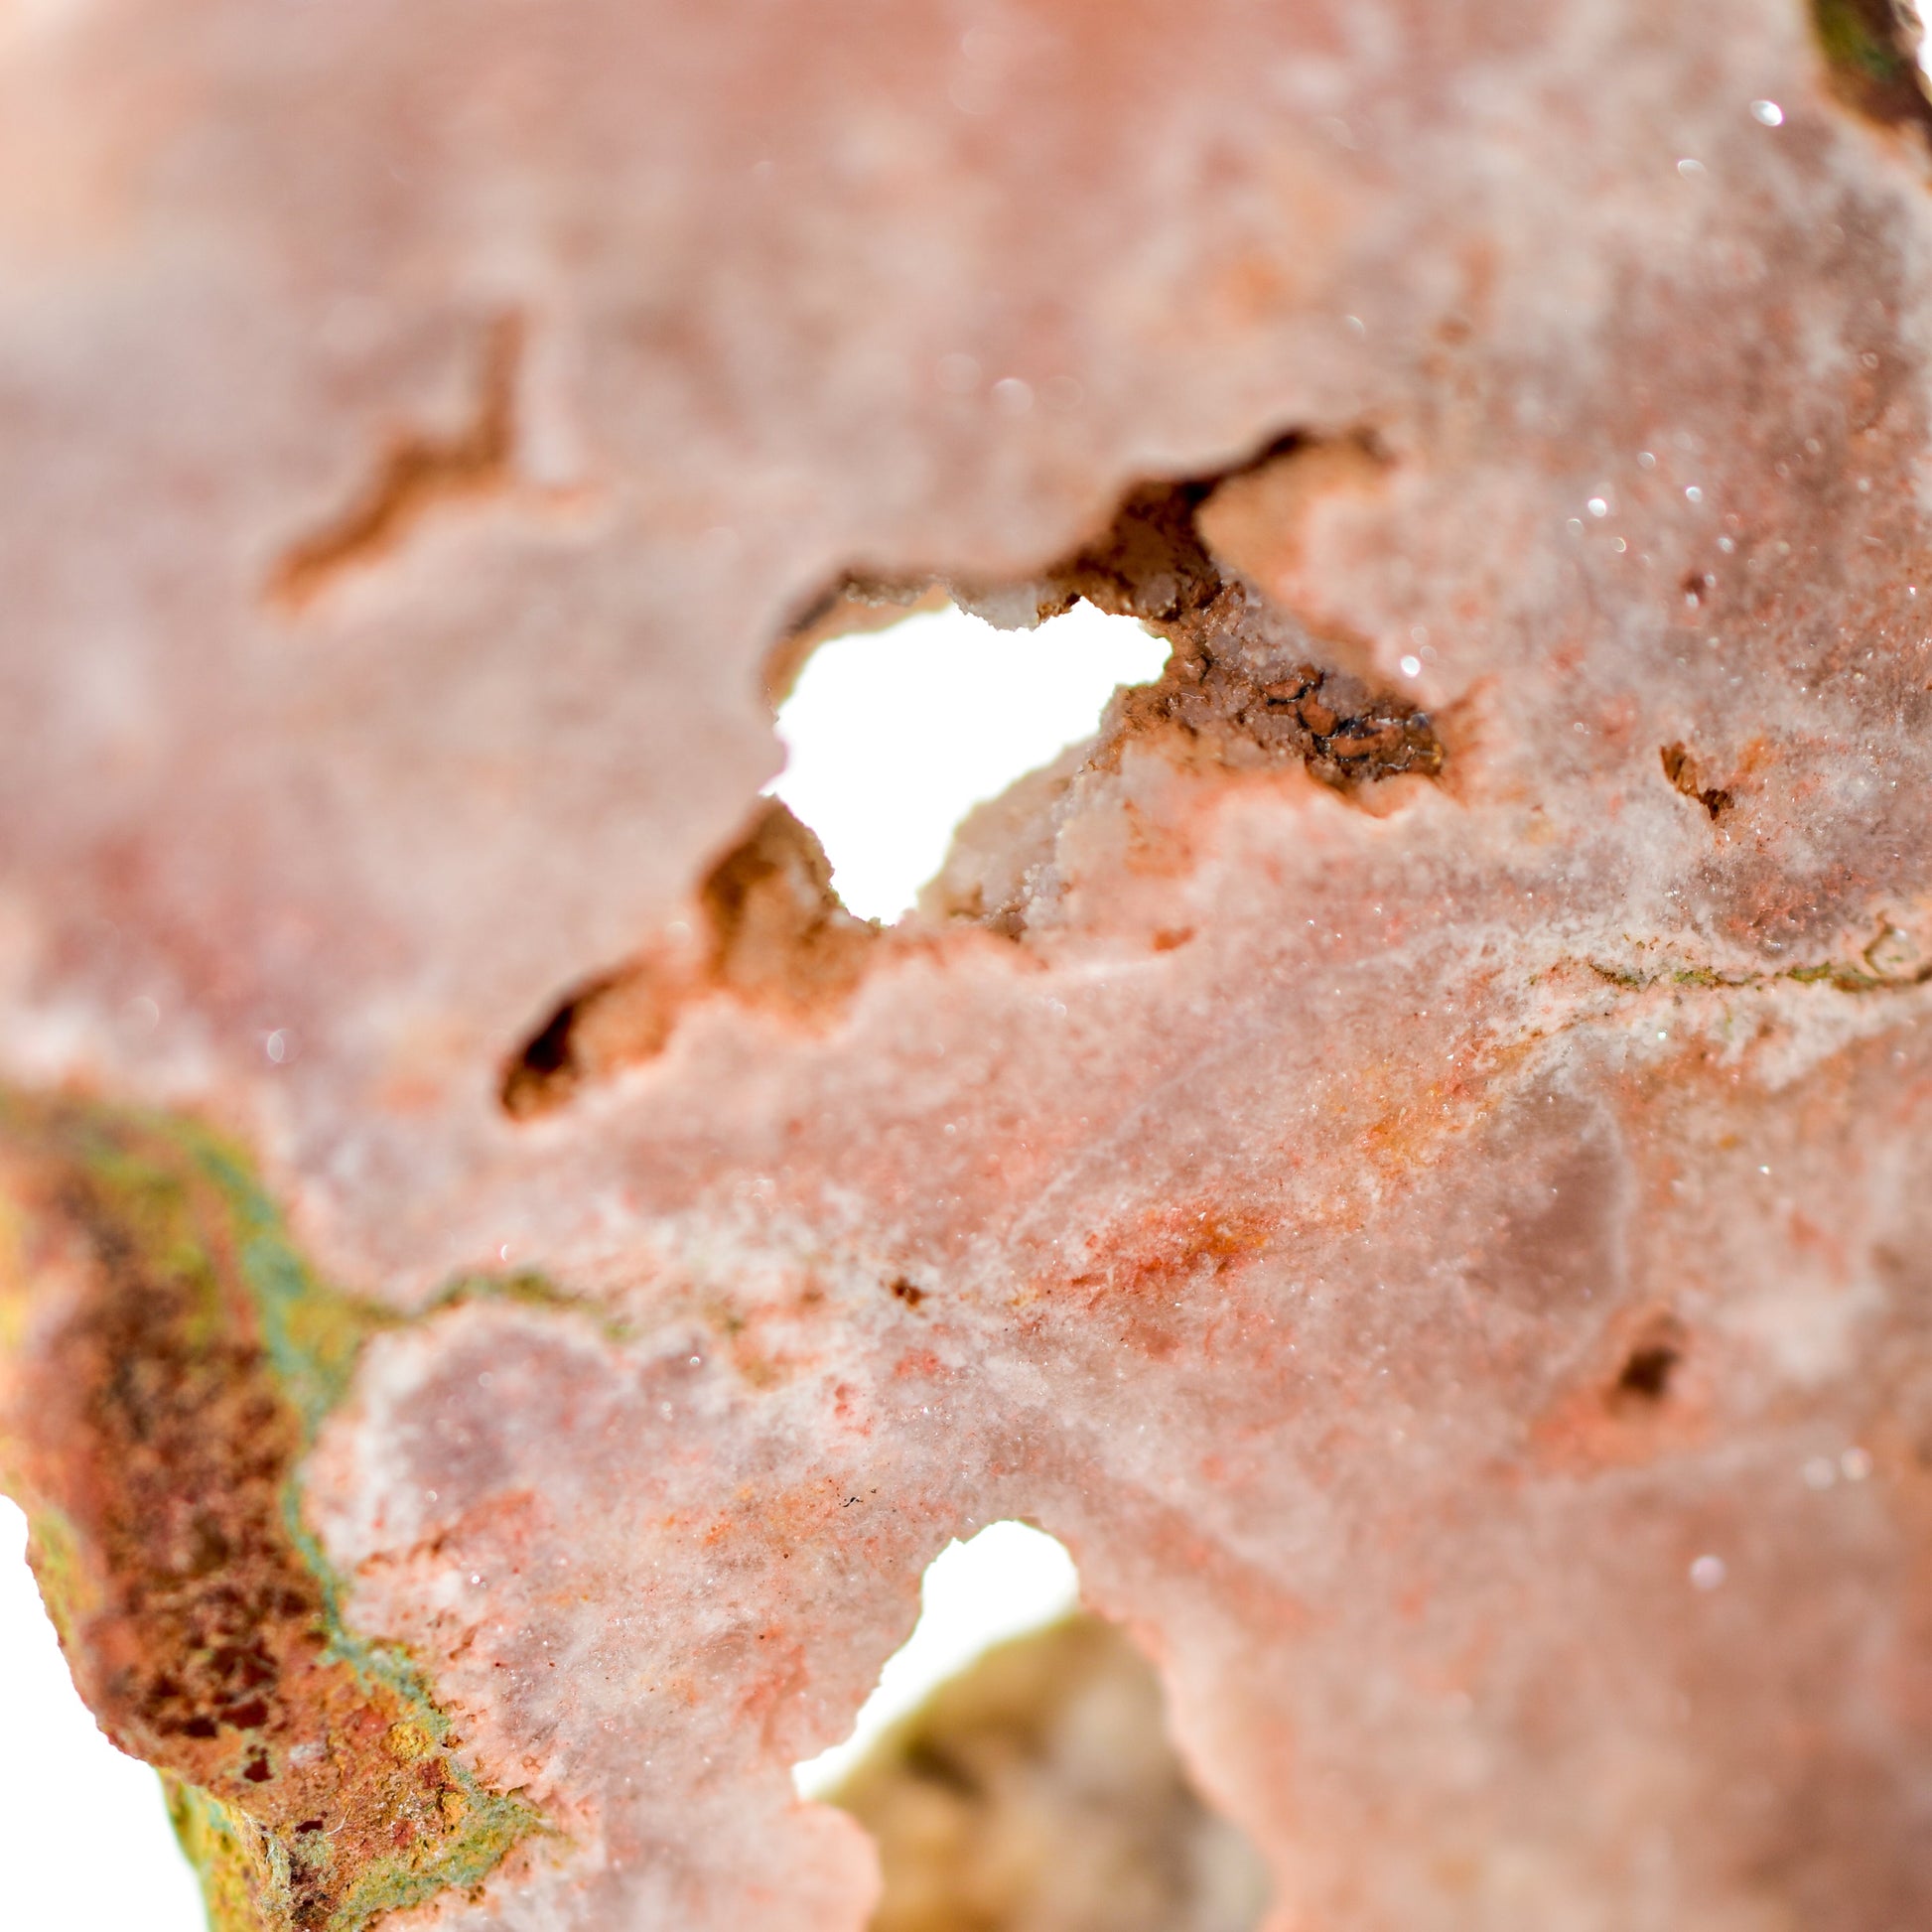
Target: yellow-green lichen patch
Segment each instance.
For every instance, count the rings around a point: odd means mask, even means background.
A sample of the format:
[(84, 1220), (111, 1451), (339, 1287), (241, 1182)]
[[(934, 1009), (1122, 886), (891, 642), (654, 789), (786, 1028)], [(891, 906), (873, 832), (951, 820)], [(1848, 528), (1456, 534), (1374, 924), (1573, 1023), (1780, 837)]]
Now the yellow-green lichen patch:
[(258, 1927), (274, 1923), (275, 1901), (289, 1893), (287, 1853), (278, 1858), (272, 1838), (242, 1813), (205, 1792), (165, 1773), (162, 1779), (171, 1822), (186, 1856), (199, 1873), (210, 1932), (255, 1932)]
[(1814, 30), (1837, 93), (1850, 105), (1877, 120), (1888, 124), (1915, 121), (1932, 127), (1932, 105), (1928, 104), (1895, 0), (1810, 0)]
[(458, 1755), (458, 1741), (413, 1661), (395, 1645), (369, 1643), (344, 1622), (339, 1583), (302, 1520), (297, 1470), (321, 1421), (345, 1392), (361, 1342), (395, 1317), (332, 1289), (306, 1264), (240, 1154), (199, 1125), (77, 1103), (0, 1096), (0, 1175), (21, 1227), (20, 1252), (62, 1257), (61, 1311), (19, 1355), (5, 1427), (36, 1525), (35, 1559), (62, 1606), (75, 1679), (111, 1735), (170, 1775), (177, 1828), (202, 1872), (214, 1926), (358, 1932), (384, 1912), (482, 1881), (514, 1843), (544, 1826), (521, 1798), (489, 1789)]
[(524, 1269), (500, 1276), (476, 1274), (461, 1276), (443, 1288), (424, 1311), (426, 1315), (475, 1303), (497, 1303), (568, 1313), (590, 1322), (605, 1338), (620, 1344), (636, 1338), (634, 1326), (588, 1300), (565, 1292), (537, 1271)]
[(385, 1913), (421, 1904), (447, 1888), (475, 1889), (537, 1825), (536, 1815), (523, 1803), (472, 1786), (473, 1796), (460, 1789), (446, 1789), (440, 1802), (449, 1834), (429, 1860), (418, 1851), (372, 1861), (358, 1871), (327, 1932), (358, 1932)]

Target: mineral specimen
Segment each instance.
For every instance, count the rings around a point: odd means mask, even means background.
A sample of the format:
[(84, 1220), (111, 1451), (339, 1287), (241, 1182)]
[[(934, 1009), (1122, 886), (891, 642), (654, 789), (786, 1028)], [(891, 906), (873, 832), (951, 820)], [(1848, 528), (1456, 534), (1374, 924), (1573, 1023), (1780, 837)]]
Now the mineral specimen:
[[(164, 1766), (221, 1926), (854, 1932), (878, 1896), (878, 1855), (853, 1817), (794, 1798), (787, 1766), (844, 1733), (945, 1540), (997, 1516), (1036, 1520), (1076, 1553), (1089, 1601), (1155, 1661), (1190, 1786), (1268, 1860), (1272, 1932), (1887, 1932), (1932, 1921), (1932, 172), (1909, 53), (1880, 1), (1247, 0), (764, 0), (16, 4), (0, 15), (0, 1327), (4, 1459), (80, 1685), (113, 1736)], [(918, 915), (879, 932), (836, 905), (810, 835), (757, 800), (776, 764), (768, 700), (827, 621), (939, 587), (1010, 623), (1087, 595), (1174, 640), (1165, 683), (1116, 703), (1093, 746), (974, 816)]]

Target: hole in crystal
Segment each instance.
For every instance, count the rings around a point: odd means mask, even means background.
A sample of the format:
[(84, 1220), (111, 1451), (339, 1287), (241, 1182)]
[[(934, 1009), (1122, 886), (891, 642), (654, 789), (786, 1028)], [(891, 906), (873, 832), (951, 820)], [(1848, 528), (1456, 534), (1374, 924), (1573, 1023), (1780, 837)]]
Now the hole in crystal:
[(859, 916), (891, 922), (904, 913), (943, 862), (954, 831), (966, 813), (1095, 732), (1115, 688), (1159, 678), (1170, 648), (1132, 618), (1108, 616), (1085, 602), (1030, 630), (1001, 630), (951, 605), (916, 612), (884, 628), (833, 637), (815, 647), (777, 711), (777, 731), (788, 753), (784, 772), (768, 786), (820, 838), (843, 904)]
[(879, 1685), (859, 1712), (852, 1737), (794, 1768), (793, 1780), (802, 1797), (821, 1798), (831, 1792), (893, 1724), (916, 1708), (939, 1684), (960, 1672), (997, 1643), (1069, 1615), (1078, 1604), (1078, 1580), (1071, 1557), (1056, 1539), (1023, 1522), (1005, 1521), (990, 1525), (966, 1542), (951, 1541), (927, 1568), (922, 1584), (920, 1616), (908, 1641), (886, 1663)]
[(1629, 1355), (1618, 1378), (1617, 1391), (1620, 1396), (1653, 1403), (1662, 1401), (1668, 1393), (1672, 1376), (1681, 1358), (1680, 1351), (1669, 1343), (1656, 1343), (1637, 1348)]
[(1079, 1608), (1077, 1578), (1065, 1549), (1022, 1522), (1000, 1522), (941, 1553), (925, 1574), (920, 1618), (908, 1643), (890, 1660), (849, 1740), (793, 1769), (800, 1794), (833, 1802), (856, 1816), (878, 1843), (883, 1890), (870, 1932), (1000, 1932), (1024, 1927), (1065, 1932), (1252, 1932), (1267, 1908), (1266, 1868), (1242, 1832), (1206, 1806), (1192, 1787), (1168, 1731), (1163, 1694), (1152, 1667), (1118, 1627)]

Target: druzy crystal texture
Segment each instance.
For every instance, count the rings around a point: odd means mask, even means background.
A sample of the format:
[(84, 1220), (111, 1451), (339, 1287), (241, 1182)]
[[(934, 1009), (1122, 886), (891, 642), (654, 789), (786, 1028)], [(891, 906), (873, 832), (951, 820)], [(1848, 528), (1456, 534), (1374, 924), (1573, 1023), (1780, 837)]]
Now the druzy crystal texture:
[[(788, 1767), (845, 1734), (948, 1538), (1018, 1516), (1074, 1552), (1089, 1608), (1153, 1664), (1187, 1791), (1266, 1862), (1269, 1932), (1888, 1932), (1932, 1922), (1932, 164), (1903, 29), (1866, 0), (10, 0), (0, 23), (0, 1449), (80, 1688), (115, 1740), (162, 1765), (220, 1928), (858, 1932), (879, 1898), (879, 1851), (856, 1816), (795, 1797)], [(939, 596), (1016, 626), (1087, 598), (1171, 642), (1164, 679), (1115, 699), (1094, 741), (973, 815), (914, 914), (882, 929), (843, 908), (811, 831), (759, 793), (779, 764), (770, 707), (815, 640)]]

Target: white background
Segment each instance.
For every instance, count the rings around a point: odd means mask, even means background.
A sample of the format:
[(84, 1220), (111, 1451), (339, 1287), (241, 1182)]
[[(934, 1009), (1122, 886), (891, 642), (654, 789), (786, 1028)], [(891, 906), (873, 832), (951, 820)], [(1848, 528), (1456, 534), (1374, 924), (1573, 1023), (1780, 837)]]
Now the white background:
[(0, 1926), (32, 1932), (205, 1932), (199, 1889), (173, 1839), (155, 1771), (119, 1753), (100, 1733), (72, 1687), (25, 1560), (26, 1519), (13, 1503), (0, 1497)]
[(943, 861), (953, 828), (974, 804), (998, 795), (1020, 775), (1049, 762), (1068, 745), (1092, 734), (1114, 686), (1158, 678), (1169, 648), (1132, 620), (1110, 618), (1084, 603), (1034, 631), (1001, 631), (952, 608), (914, 616), (883, 631), (831, 640), (812, 655), (779, 715), (778, 732), (787, 749), (787, 767), (771, 787), (822, 840), (842, 898), (860, 917), (898, 918)]

